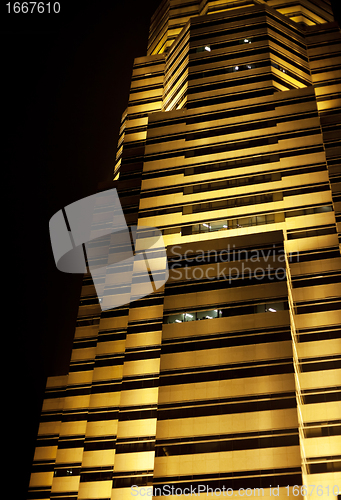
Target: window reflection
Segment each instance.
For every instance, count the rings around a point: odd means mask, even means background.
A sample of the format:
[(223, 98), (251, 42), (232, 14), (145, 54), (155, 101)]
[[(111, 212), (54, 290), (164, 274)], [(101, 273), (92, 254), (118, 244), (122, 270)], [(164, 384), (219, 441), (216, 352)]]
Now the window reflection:
[[(203, 223), (195, 224), (191, 226), (183, 226), (181, 229), (183, 235), (195, 234), (204, 233), (215, 231), (219, 231), (228, 229), (232, 229), (268, 224), (275, 222), (275, 214), (265, 214), (267, 215), (262, 215), (247, 217), (236, 219), (228, 219), (211, 222), (207, 222)], [(284, 214), (277, 214), (278, 218), (284, 219)]]

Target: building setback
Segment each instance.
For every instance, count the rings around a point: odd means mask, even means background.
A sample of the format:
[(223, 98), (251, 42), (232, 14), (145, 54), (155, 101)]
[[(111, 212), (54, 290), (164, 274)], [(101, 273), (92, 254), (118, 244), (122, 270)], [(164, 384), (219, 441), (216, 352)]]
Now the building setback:
[[(125, 500), (150, 495), (184, 499), (201, 489), (203, 497), (237, 496), (240, 488), (255, 496), (291, 498), (330, 499), (341, 495), (341, 351), (340, 328), (341, 264), (339, 238), (341, 223), (340, 165), (341, 81), (341, 35), (328, 0), (164, 0), (152, 18), (147, 55), (135, 59), (128, 105), (122, 119), (114, 177), (128, 225), (153, 226), (162, 230), (168, 256), (169, 279), (163, 288), (127, 305), (101, 312), (90, 273), (84, 277), (69, 374), (48, 378), (28, 496), (30, 500), (47, 499)], [(108, 276), (105, 282), (105, 295), (115, 294), (115, 281)], [(99, 229), (107, 221), (105, 206), (96, 216)], [(98, 246), (94, 258), (106, 258)]]

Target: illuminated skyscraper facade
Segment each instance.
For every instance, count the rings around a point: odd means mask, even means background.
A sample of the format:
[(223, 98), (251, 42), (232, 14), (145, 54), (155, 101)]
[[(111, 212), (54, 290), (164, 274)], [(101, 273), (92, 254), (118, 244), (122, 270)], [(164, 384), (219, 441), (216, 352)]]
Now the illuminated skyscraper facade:
[[(102, 312), (89, 274), (84, 279), (69, 374), (48, 379), (29, 491), (29, 499), (117, 499), (173, 493), (173, 497), (183, 499), (201, 490), (204, 497), (238, 495), (240, 487), (257, 496), (335, 498), (341, 490), (341, 350), (340, 329), (341, 263), (339, 242), (341, 218), (340, 172), (341, 168), (340, 126), (341, 120), (341, 36), (328, 0), (201, 0), (164, 0), (152, 19), (147, 56), (135, 59), (128, 106), (122, 120), (114, 177), (128, 224), (161, 228), (167, 249), (170, 275), (165, 287), (126, 306)], [(98, 224), (106, 224), (105, 209), (98, 213)], [(108, 284), (105, 294), (109, 295), (115, 284)]]

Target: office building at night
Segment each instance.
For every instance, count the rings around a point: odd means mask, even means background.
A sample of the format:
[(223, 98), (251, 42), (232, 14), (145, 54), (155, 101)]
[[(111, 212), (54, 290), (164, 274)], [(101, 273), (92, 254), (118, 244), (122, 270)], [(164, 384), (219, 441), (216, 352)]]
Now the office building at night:
[[(341, 494), (341, 371), (340, 308), (341, 152), (340, 141), (341, 107), (341, 35), (328, 0), (163, 0), (151, 21), (147, 56), (135, 58), (128, 105), (122, 119), (113, 186), (117, 188), (128, 226), (152, 226), (161, 229), (168, 256), (169, 278), (166, 284), (149, 295), (116, 308), (102, 311), (90, 274), (85, 273), (69, 371), (66, 375), (48, 378), (29, 490), (29, 499), (126, 500), (143, 496), (185, 499), (201, 491), (202, 497), (237, 496), (240, 488), (250, 496), (291, 498), (332, 499)], [(103, 290), (106, 298), (120, 290), (120, 283), (106, 276)], [(109, 221), (105, 205), (95, 213), (99, 230)], [(105, 265), (107, 254), (95, 243), (93, 259)]]

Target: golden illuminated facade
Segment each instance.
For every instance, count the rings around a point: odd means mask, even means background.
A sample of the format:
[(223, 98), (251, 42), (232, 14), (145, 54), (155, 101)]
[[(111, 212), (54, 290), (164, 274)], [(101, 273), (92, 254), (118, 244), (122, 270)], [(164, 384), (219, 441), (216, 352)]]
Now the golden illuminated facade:
[(152, 19), (147, 56), (135, 59), (128, 107), (122, 120), (114, 178), (128, 223), (161, 228), (169, 257), (170, 278), (162, 289), (129, 305), (102, 312), (90, 277), (85, 275), (69, 374), (48, 378), (28, 499), (126, 499), (166, 495), (183, 500), (205, 486), (204, 498), (231, 496), (251, 496), (323, 499), (335, 499), (341, 487), (341, 351), (340, 328), (341, 264), (339, 240), (341, 219), (340, 150), (341, 98), (341, 36), (328, 0), (164, 0)]

